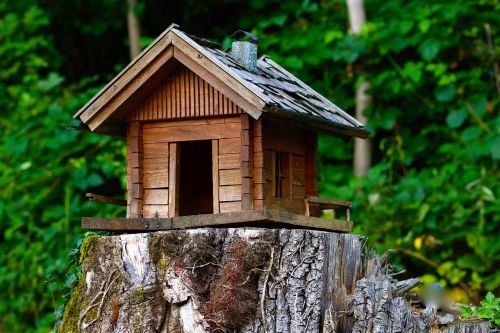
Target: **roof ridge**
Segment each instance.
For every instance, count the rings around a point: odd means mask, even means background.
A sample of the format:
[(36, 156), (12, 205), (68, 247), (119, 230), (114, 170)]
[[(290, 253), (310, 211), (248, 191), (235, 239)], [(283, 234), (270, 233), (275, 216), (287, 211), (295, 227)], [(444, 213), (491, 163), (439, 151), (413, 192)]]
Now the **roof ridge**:
[(111, 86), (116, 82), (121, 75), (122, 75), (140, 59), (157, 43), (167, 34), (172, 30), (180, 28), (179, 24), (173, 23), (164, 31), (151, 43), (145, 48), (133, 59), (109, 82), (95, 95), (83, 106), (74, 114), (73, 118), (77, 118), (79, 116), (98, 98)]

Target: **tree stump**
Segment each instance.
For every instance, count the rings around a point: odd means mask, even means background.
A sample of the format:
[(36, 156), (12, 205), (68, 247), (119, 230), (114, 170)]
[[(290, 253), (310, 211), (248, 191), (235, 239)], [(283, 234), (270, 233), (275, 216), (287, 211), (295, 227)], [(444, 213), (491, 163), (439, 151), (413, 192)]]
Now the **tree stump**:
[[(59, 332), (264, 332), (429, 332), (433, 326), (432, 315), (413, 313), (403, 298), (393, 296), (394, 282), (386, 275), (381, 258), (363, 251), (364, 240), (361, 236), (311, 230), (291, 229), (237, 228), (205, 228), (196, 229), (88, 238), (81, 247), (82, 274), (65, 308)], [(466, 332), (486, 332), (487, 326), (477, 324)], [(454, 330), (448, 325), (433, 332), (463, 332), (460, 328)]]

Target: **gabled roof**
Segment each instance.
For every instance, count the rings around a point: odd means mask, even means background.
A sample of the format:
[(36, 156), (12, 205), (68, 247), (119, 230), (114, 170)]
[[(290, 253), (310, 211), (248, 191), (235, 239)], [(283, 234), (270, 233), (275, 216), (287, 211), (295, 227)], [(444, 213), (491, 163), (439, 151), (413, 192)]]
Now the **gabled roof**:
[(257, 120), (263, 115), (279, 119), (283, 118), (296, 123), (313, 127), (318, 130), (345, 135), (365, 138), (369, 135), (362, 124), (284, 69), (266, 56), (258, 59), (256, 72), (249, 72), (237, 63), (230, 54), (214, 48), (206, 43), (199, 43), (197, 39), (181, 31), (174, 23), (168, 28), (109, 83), (74, 115), (93, 131), (108, 133), (116, 132), (129, 107), (147, 95), (152, 81), (160, 79), (170, 71), (174, 60), (187, 67), (221, 92)]

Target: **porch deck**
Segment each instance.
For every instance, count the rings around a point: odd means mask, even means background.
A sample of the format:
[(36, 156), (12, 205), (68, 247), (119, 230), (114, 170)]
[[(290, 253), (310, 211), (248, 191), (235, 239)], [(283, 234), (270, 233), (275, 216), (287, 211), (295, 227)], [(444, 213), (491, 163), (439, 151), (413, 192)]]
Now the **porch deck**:
[(114, 218), (82, 217), (82, 228), (92, 230), (131, 232), (137, 232), (154, 231), (206, 227), (225, 226), (230, 227), (253, 226), (279, 228), (289, 228), (310, 229), (340, 232), (352, 232), (353, 221), (335, 220), (327, 219), (284, 212), (275, 210), (249, 210), (245, 211), (214, 214), (204, 214), (163, 218)]

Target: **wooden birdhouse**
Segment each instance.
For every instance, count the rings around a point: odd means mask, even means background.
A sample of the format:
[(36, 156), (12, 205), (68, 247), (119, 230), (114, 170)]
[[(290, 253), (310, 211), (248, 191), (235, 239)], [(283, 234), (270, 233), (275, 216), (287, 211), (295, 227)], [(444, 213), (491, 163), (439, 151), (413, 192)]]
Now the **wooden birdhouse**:
[[(231, 52), (220, 51), (216, 45), (183, 32), (173, 24), (81, 109), (74, 116), (91, 132), (124, 137), (127, 143), (127, 200), (127, 219), (83, 218), (83, 227), (90, 229), (119, 230), (151, 230), (216, 225), (256, 224), (265, 223), (272, 225), (283, 224), (332, 230), (351, 231), (352, 223), (349, 219), (350, 202), (318, 198), (316, 166), (317, 132), (339, 136), (367, 138), (367, 133), (363, 125), (266, 56), (257, 59), (257, 46), (255, 40), (234, 42)], [(322, 208), (337, 209), (345, 218), (328, 219), (320, 218), (319, 213)], [(90, 199), (121, 204), (122, 201), (88, 193)]]

